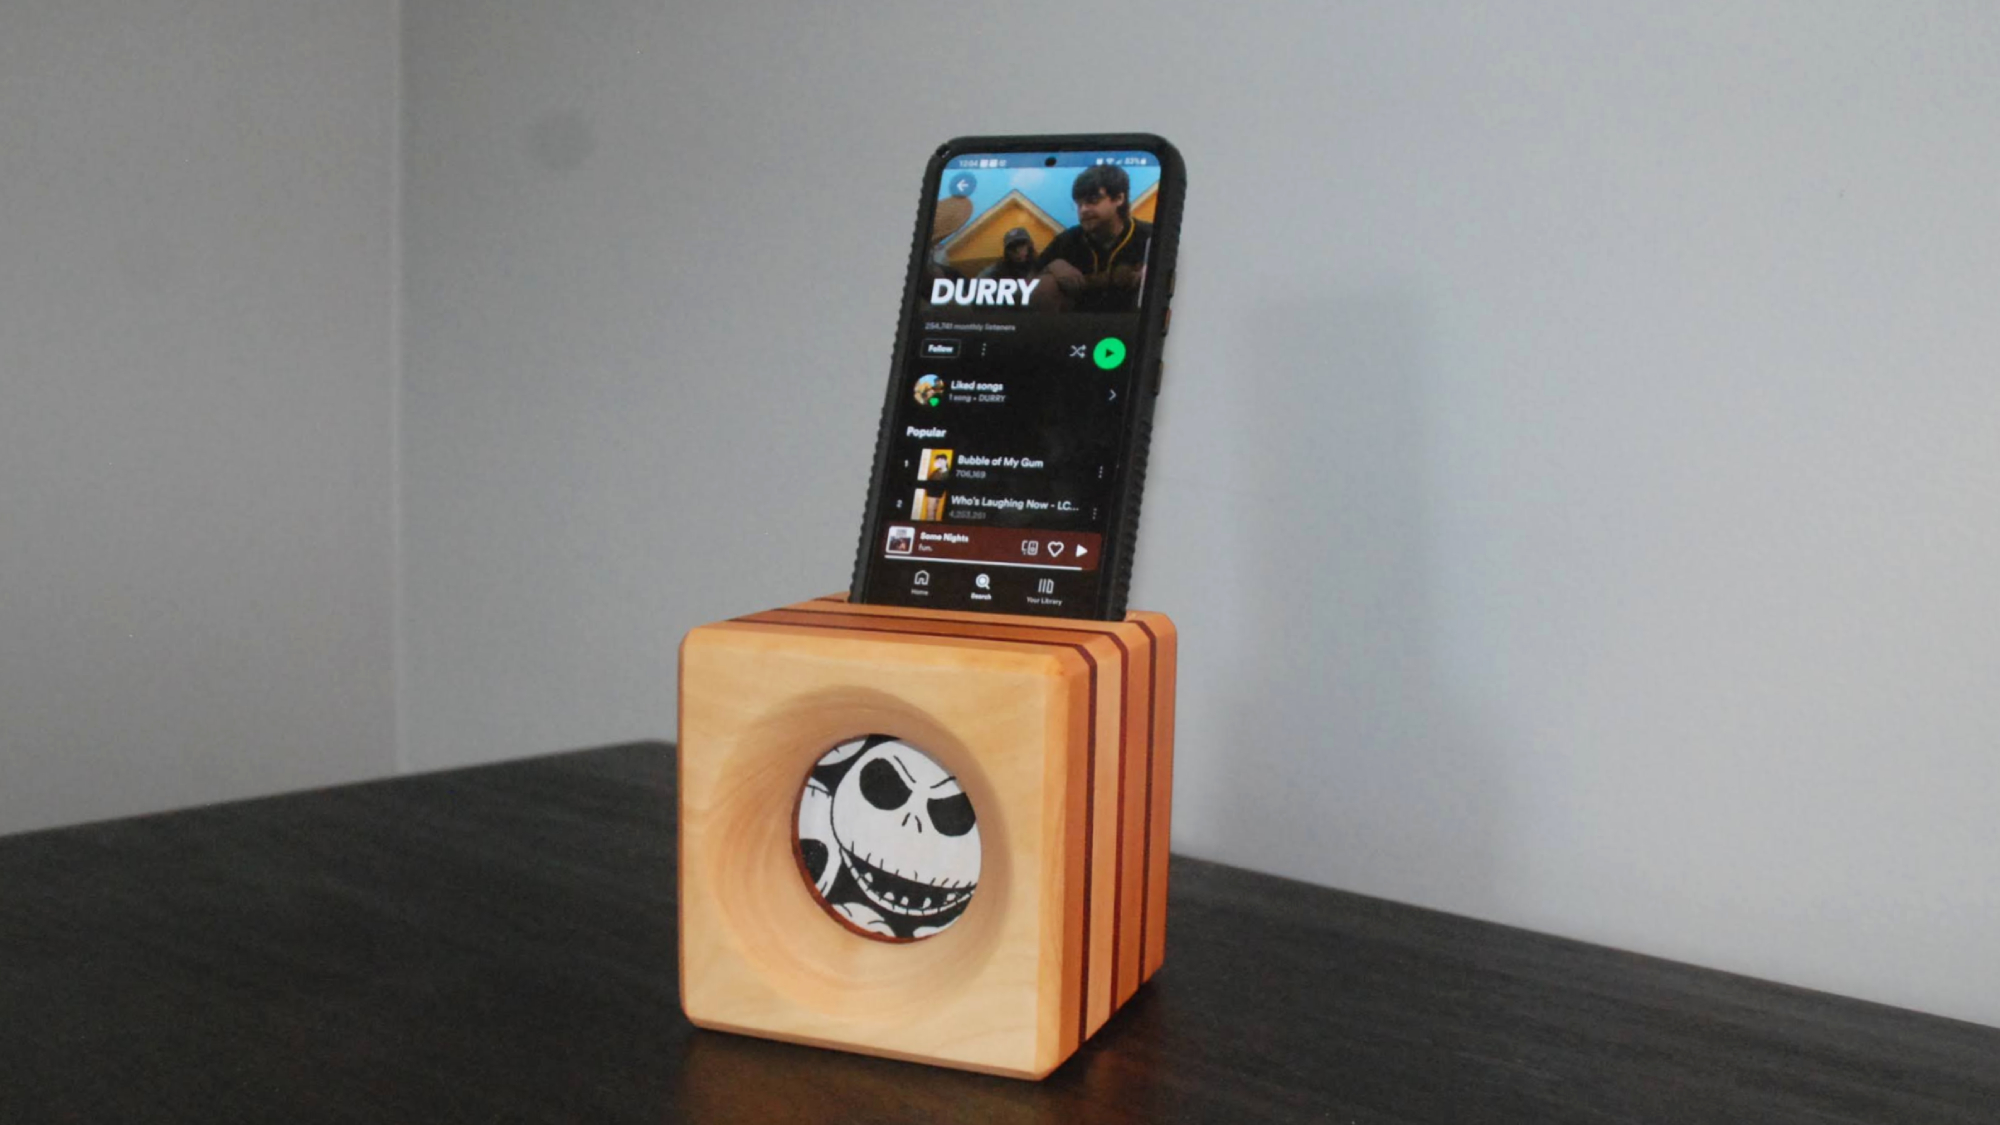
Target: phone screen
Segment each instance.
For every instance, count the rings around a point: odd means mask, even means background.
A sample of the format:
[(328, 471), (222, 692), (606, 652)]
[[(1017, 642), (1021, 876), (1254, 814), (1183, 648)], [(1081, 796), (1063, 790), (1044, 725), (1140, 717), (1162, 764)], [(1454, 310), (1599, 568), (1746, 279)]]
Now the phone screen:
[(1107, 533), (1122, 483), (1125, 430), (1138, 396), (1151, 393), (1140, 339), (1161, 172), (1160, 157), (1145, 150), (959, 153), (945, 162), (933, 200), (919, 293), (903, 330), (902, 365), (890, 411), (887, 463), (879, 480), (865, 602), (1079, 617), (1094, 616), (1111, 576), (1103, 567)]

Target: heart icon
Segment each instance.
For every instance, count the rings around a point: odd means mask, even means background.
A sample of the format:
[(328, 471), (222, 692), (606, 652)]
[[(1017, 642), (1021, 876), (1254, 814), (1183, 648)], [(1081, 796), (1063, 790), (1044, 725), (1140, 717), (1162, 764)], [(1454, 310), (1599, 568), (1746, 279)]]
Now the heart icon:
[(1065, 549), (1065, 544), (1059, 542), (1051, 542), (1047, 544), (1047, 549), (1051, 557), (1060, 557)]

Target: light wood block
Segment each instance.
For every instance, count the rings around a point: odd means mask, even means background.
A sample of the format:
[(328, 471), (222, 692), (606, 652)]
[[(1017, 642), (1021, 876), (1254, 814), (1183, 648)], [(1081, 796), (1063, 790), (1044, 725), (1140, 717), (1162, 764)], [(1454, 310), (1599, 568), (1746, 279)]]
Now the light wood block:
[[(696, 628), (682, 643), (680, 669), (680, 906), (682, 1003), (698, 1026), (1019, 1077), (1044, 1077), (1093, 1033), (1163, 964), (1176, 632), (1163, 615), (1134, 611), (1124, 622), (1090, 622), (851, 605), (830, 597)], [(983, 861), (977, 891), (956, 924), (921, 941), (892, 943), (866, 937), (834, 921), (801, 875), (795, 850), (796, 800), (815, 759), (837, 743), (875, 732), (919, 746), (958, 778), (978, 817)]]

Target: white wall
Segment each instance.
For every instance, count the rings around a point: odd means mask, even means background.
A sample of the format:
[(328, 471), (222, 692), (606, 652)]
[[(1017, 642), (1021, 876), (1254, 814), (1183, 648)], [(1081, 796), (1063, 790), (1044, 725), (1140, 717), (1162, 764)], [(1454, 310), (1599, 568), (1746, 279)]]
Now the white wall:
[(461, 1), (410, 4), (406, 15), (408, 724), (410, 760), (428, 767), (671, 732), (676, 641), (693, 624), (843, 587), (851, 560), (918, 174), (930, 147), (954, 133), (1143, 127), (1177, 140), (1192, 170), (1178, 308), (1134, 597), (1185, 628), (1175, 843), (1185, 851), (1389, 897), (1976, 1020), (1998, 1023), (2000, 707), (2000, 443), (2000, 222), (1994, 221), (2000, 8), (1970, 4), (1207, 5), (551, 5), (506, 9)]
[(395, 2), (10, 2), (0, 16), (0, 833), (394, 772), (394, 326), (398, 16)]

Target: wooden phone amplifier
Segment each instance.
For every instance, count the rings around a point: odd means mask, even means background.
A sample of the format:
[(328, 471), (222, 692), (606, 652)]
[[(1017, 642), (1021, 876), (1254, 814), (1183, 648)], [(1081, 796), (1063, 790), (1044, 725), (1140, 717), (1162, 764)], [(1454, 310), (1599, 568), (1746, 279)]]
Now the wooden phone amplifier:
[[(1017, 1077), (1041, 1078), (1061, 1064), (1161, 967), (1164, 951), (1176, 653), (1176, 629), (1163, 615), (1135, 611), (1118, 623), (852, 605), (832, 596), (698, 627), (681, 646), (679, 745), (680, 980), (683, 1009), (701, 1027)], [(816, 890), (800, 837), (802, 796), (822, 754), (879, 734), (920, 749), (956, 782), (977, 815), (977, 885), (949, 925), (917, 940), (877, 937), (844, 923)]]

